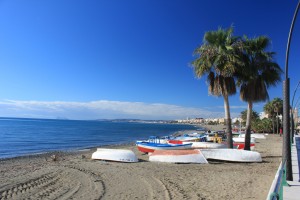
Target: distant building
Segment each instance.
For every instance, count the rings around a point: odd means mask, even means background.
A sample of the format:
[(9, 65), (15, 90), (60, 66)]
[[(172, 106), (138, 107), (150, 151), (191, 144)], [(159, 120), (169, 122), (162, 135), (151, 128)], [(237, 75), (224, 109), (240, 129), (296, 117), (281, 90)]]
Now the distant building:
[(268, 114), (264, 112), (260, 112), (259, 115), (259, 117), (261, 120), (265, 118), (269, 118), (269, 114)]
[(224, 124), (225, 122), (225, 118), (222, 118), (218, 119), (219, 124)]
[(242, 120), (242, 118), (237, 117), (232, 119), (232, 123), (241, 122)]

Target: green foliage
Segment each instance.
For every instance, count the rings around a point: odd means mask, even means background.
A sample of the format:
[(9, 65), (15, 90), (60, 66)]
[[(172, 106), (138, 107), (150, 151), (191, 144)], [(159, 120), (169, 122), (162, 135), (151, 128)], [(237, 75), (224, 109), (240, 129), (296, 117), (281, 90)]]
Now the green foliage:
[(279, 116), (280, 115), (283, 114), (283, 100), (280, 98), (275, 98), (271, 101), (270, 101), (264, 105), (264, 112), (268, 114), (270, 118), (274, 118), (277, 116), (277, 112)]
[(267, 118), (265, 118), (261, 120), (260, 119), (254, 120), (256, 121), (252, 124), (252, 128), (255, 132), (266, 133), (270, 133), (274, 132), (272, 130), (272, 120)]
[(208, 125), (217, 125), (218, 123), (219, 122), (210, 121), (209, 120)]
[(210, 31), (205, 33), (203, 41), (203, 44), (194, 51), (194, 55), (198, 57), (191, 63), (197, 77), (200, 78), (203, 76), (207, 75), (207, 81), (209, 93), (215, 96), (227, 96), (232, 95), (236, 93), (236, 85), (233, 76), (236, 69), (235, 65), (239, 62), (236, 55), (239, 39), (238, 37), (232, 37), (233, 27), (227, 29), (219, 29), (216, 31)]
[(241, 56), (244, 64), (238, 66), (237, 75), (237, 85), (240, 86), (240, 97), (242, 101), (249, 102), (255, 102), (266, 101), (269, 97), (267, 89), (271, 86), (275, 86), (280, 82), (281, 78), (282, 71), (278, 64), (274, 60), (274, 52), (266, 51), (270, 43), (270, 39), (264, 36), (259, 36), (259, 37), (251, 39), (244, 37), (243, 42), (243, 48)]
[[(265, 113), (268, 114), (268, 117), (271, 118), (273, 127), (273, 133), (278, 132), (278, 129), (276, 132), (275, 128), (275, 124), (279, 123), (278, 122), (276, 118), (277, 115), (279, 115), (283, 114), (283, 100), (279, 98), (275, 98), (272, 100), (265, 104), (263, 108)], [(279, 127), (281, 126), (280, 124)], [(277, 129), (277, 126), (276, 127)]]
[[(252, 110), (251, 119), (251, 124), (252, 126), (254, 122), (255, 124), (255, 121), (259, 119), (259, 115), (256, 111)], [(245, 110), (241, 112), (242, 124), (244, 126), (245, 126), (247, 118), (247, 112), (249, 111)]]
[(224, 96), (224, 106), (226, 119), (227, 123), (226, 122), (228, 137), (228, 147), (232, 149), (233, 145), (231, 138), (232, 136), (229, 103), (228, 96), (232, 95), (236, 93), (236, 86), (234, 76), (236, 69), (236, 65), (238, 65), (239, 61), (237, 54), (239, 45), (239, 37), (233, 37), (233, 27), (226, 29), (222, 29), (220, 28), (216, 31), (210, 31), (205, 33), (202, 46), (198, 47), (193, 53), (198, 57), (191, 63), (194, 69), (196, 76), (200, 78), (205, 75), (207, 75), (208, 92), (215, 96)]

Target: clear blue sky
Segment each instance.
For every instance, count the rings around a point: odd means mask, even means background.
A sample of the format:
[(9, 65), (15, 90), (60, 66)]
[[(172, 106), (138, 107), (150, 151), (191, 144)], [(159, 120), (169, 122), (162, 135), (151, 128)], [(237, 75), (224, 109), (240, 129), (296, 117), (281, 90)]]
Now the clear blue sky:
[[(32, 0), (28, 1), (16, 0), (1, 0), (0, 5), (0, 116), (21, 117), (38, 117), (51, 118), (62, 117), (74, 119), (117, 118), (172, 119), (191, 117), (224, 117), (223, 99), (209, 96), (205, 78), (197, 80), (189, 64), (193, 59), (193, 50), (201, 44), (205, 32), (221, 27), (226, 28), (233, 24), (236, 36), (246, 35), (250, 37), (266, 35), (272, 39), (271, 51), (277, 52), (276, 59), (280, 66), (284, 68), (287, 38), (293, 14), (297, 4), (297, 0), (245, 0), (241, 1), (231, 0), (204, 0), (198, 1), (168, 0), (92, 0)], [(300, 49), (300, 17), (296, 23), (291, 49), (289, 71), (291, 82), (291, 95), (299, 80)], [(231, 111), (234, 118), (246, 107), (246, 103), (242, 102), (238, 94), (230, 98)], [(270, 99), (282, 96), (282, 83), (269, 90)], [(260, 112), (264, 103), (255, 104), (254, 110)]]

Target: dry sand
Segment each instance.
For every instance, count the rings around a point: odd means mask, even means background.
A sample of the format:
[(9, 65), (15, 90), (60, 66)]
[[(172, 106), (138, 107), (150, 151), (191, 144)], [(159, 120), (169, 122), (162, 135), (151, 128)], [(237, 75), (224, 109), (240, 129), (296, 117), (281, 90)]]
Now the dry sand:
[(148, 156), (138, 152), (134, 144), (115, 147), (112, 148), (119, 148), (132, 149), (137, 155), (140, 161), (137, 163), (123, 163), (99, 161), (95, 161), (90, 159), (92, 153), (95, 149), (73, 153), (55, 153), (57, 160), (50, 156), (54, 153), (10, 159), (0, 160), (0, 199), (117, 199), (210, 199), (214, 200), (219, 199), (237, 200), (246, 199), (266, 199), (270, 187), (281, 159), (282, 138), (277, 135), (268, 135), (266, 140), (257, 140), (256, 151), (260, 152), (263, 159), (263, 163), (247, 163), (209, 162), (209, 164), (184, 164), (156, 163), (148, 162)]

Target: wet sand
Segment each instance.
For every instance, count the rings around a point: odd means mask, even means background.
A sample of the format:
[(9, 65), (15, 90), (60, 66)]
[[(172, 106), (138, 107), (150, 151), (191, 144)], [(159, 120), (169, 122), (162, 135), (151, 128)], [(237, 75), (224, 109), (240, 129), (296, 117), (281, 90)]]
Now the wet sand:
[(248, 199), (266, 199), (270, 187), (278, 167), (281, 160), (282, 138), (277, 135), (268, 135), (266, 140), (256, 140), (256, 151), (260, 152), (263, 159), (263, 163), (238, 163), (209, 161), (209, 164), (181, 164), (159, 163), (148, 162), (148, 156), (138, 152), (134, 144), (111, 147), (116, 148), (130, 149), (134, 151), (138, 157), (140, 162), (136, 163), (124, 163), (100, 161), (91, 160), (90, 158), (95, 149), (71, 153), (61, 152), (52, 153), (1, 160), (0, 163), (0, 199), (120, 199), (209, 199), (213, 200), (220, 199), (229, 199), (233, 200)]

